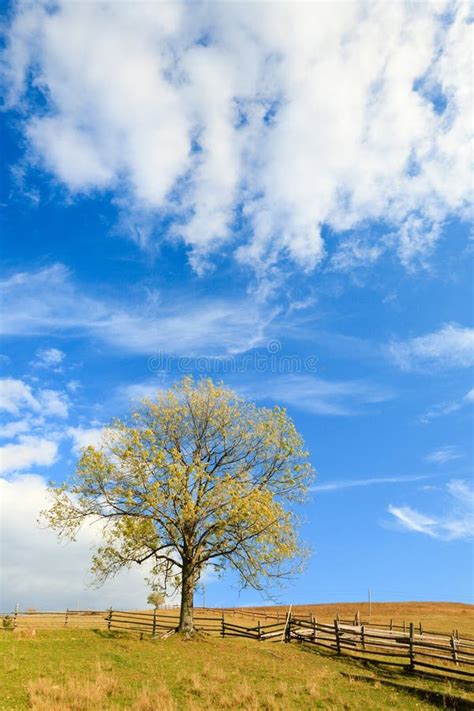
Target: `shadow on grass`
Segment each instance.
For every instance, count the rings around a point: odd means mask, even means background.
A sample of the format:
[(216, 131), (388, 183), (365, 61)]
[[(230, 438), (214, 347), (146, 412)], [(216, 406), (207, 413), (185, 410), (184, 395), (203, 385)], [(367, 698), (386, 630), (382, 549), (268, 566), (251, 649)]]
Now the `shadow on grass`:
[[(402, 683), (386, 678), (381, 678), (380, 674), (376, 677), (359, 675), (347, 672), (341, 672), (342, 676), (354, 680), (381, 684), (381, 685), (404, 692), (421, 700), (426, 701), (434, 706), (445, 709), (453, 709), (457, 711), (471, 711), (474, 707), (472, 701), (455, 695), (448, 692), (442, 692), (426, 689), (419, 687), (408, 686)], [(440, 681), (439, 676), (435, 680)]]
[[(473, 701), (459, 696), (447, 691), (438, 691), (417, 686), (409, 685), (405, 682), (415, 681), (417, 678), (426, 682), (430, 680), (440, 683), (447, 683), (456, 689), (474, 692), (474, 684), (465, 680), (442, 676), (405, 670), (400, 666), (396, 668), (391, 668), (385, 663), (374, 660), (359, 660), (350, 656), (337, 657), (330, 652), (322, 651), (306, 645), (301, 645), (301, 649), (308, 653), (318, 654), (329, 660), (346, 663), (355, 669), (352, 671), (340, 671), (341, 675), (347, 678), (372, 684), (377, 683), (406, 693), (423, 701), (427, 701), (436, 707), (461, 711), (473, 711), (474, 707)], [(356, 673), (359, 670), (369, 670), (374, 672), (374, 676), (370, 676)], [(400, 679), (403, 674), (403, 681)]]

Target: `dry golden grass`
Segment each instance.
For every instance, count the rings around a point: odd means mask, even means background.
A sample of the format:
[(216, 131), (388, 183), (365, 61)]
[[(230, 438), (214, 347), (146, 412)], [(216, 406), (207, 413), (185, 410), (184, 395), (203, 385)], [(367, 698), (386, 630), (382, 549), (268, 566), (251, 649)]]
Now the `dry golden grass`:
[(46, 678), (40, 678), (30, 682), (28, 686), (30, 706), (33, 711), (88, 711), (100, 709), (104, 711), (110, 708), (110, 697), (119, 691), (119, 686), (115, 678), (100, 673), (90, 680), (85, 680), (72, 677), (67, 679), (61, 684)]
[[(428, 630), (451, 633), (453, 629), (458, 629), (460, 634), (474, 635), (474, 606), (465, 603), (431, 602), (398, 602), (372, 603), (370, 616), (368, 602), (343, 603), (296, 605), (292, 607), (292, 613), (296, 616), (308, 617), (313, 614), (320, 622), (332, 624), (338, 613), (342, 619), (353, 619), (358, 610), (363, 621), (369, 621), (376, 623), (389, 624), (392, 618), (394, 624), (413, 623), (417, 624), (421, 622), (424, 629)], [(255, 620), (266, 613), (270, 615), (278, 614), (283, 615), (289, 607), (275, 606), (261, 606), (253, 608), (244, 608), (246, 621), (252, 620), (248, 613), (255, 612)], [(234, 618), (240, 617), (237, 609)]]
[(160, 686), (158, 689), (154, 690), (147, 688), (142, 689), (133, 703), (133, 711), (177, 711), (177, 706), (170, 693), (169, 689), (165, 686)]
[(285, 684), (277, 684), (275, 690), (268, 689), (263, 696), (247, 679), (234, 679), (231, 674), (227, 674), (220, 670), (219, 674), (185, 675), (180, 676), (180, 684), (187, 698), (186, 711), (192, 711), (205, 709), (209, 711), (216, 709), (228, 710), (237, 709), (248, 711), (284, 711), (288, 706), (288, 690)]
[(36, 628), (30, 627), (18, 627), (12, 631), (13, 633), (17, 639), (34, 639), (37, 634)]
[[(247, 711), (284, 711), (288, 706), (288, 686), (285, 682), (277, 684), (274, 692), (268, 692), (267, 698), (262, 698), (246, 678), (236, 681), (220, 669), (213, 670), (207, 665), (201, 674), (195, 673), (179, 675), (178, 680), (186, 699), (183, 703), (187, 711), (192, 711), (206, 709), (206, 711), (240, 709)], [(94, 678), (86, 680), (81, 678), (68, 678), (61, 684), (50, 679), (42, 677), (28, 684), (29, 704), (32, 711), (105, 711), (116, 708), (116, 703), (122, 690), (119, 682), (113, 677), (99, 672)], [(153, 690), (145, 685), (131, 702), (130, 708), (134, 711), (178, 711), (178, 706), (166, 684), (162, 684)]]
[(66, 622), (66, 612), (50, 613), (39, 613), (35, 611), (24, 614), (20, 614), (17, 618), (17, 628), (51, 629), (55, 628), (80, 629), (107, 629), (106, 612), (101, 615), (86, 613), (80, 615), (74, 614), (67, 615), (67, 625)]
[[(117, 703), (123, 691), (122, 686), (115, 677), (99, 671), (93, 678), (87, 679), (72, 677), (67, 679), (62, 683), (55, 682), (49, 678), (40, 678), (28, 684), (29, 707), (34, 711), (107, 711), (117, 708)], [(139, 690), (137, 695), (130, 704), (133, 711), (177, 711), (177, 707), (169, 690), (164, 684), (154, 689), (145, 686)]]

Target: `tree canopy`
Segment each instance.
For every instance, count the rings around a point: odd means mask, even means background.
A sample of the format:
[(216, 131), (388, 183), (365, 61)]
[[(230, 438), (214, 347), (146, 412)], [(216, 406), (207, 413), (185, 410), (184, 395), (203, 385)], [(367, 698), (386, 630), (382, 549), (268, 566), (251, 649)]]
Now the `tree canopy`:
[(159, 607), (165, 603), (165, 593), (160, 591), (155, 590), (150, 593), (147, 598), (147, 603), (155, 607)]
[(127, 421), (116, 419), (105, 429), (101, 443), (84, 449), (73, 477), (60, 486), (52, 488), (53, 504), (45, 513), (48, 523), (62, 536), (73, 538), (84, 521), (99, 520), (102, 524), (103, 541), (93, 555), (92, 570), (101, 582), (126, 567), (149, 560), (165, 586), (178, 578), (181, 591), (180, 631), (189, 632), (193, 629), (192, 607), (195, 587), (207, 564), (222, 569), (229, 566), (238, 572), (243, 585), (263, 589), (270, 579), (280, 578), (297, 569), (305, 555), (297, 535), (297, 520), (291, 505), (303, 500), (313, 473), (302, 439), (284, 409), (259, 407), (243, 399), (230, 389), (209, 379), (195, 381), (188, 376), (166, 392), (158, 392), (155, 400), (144, 400)]

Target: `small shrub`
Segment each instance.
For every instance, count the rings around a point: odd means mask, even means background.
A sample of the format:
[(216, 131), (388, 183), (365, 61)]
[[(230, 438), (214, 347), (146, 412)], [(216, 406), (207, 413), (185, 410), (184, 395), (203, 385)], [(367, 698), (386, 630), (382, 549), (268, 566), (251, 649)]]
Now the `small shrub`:
[(10, 615), (6, 615), (2, 617), (2, 625), (5, 630), (13, 630), (14, 628), (14, 618)]

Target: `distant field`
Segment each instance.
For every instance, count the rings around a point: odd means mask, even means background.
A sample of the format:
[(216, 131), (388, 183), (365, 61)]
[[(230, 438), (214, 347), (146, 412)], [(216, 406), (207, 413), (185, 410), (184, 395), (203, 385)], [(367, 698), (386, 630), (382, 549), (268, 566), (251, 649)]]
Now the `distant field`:
[[(461, 634), (474, 636), (474, 606), (461, 603), (417, 602), (388, 603), (373, 603), (370, 621), (374, 623), (389, 623), (392, 619), (394, 624), (413, 623), (417, 624), (422, 623), (423, 629), (450, 633), (455, 629)], [(369, 621), (369, 612), (367, 602), (296, 605), (291, 609), (296, 616), (314, 615), (320, 622), (333, 622), (338, 613), (342, 619), (352, 619), (359, 610), (362, 621)], [(264, 618), (265, 614), (283, 619), (288, 610), (288, 606), (261, 606), (257, 607), (223, 609), (224, 619), (248, 626), (250, 619)], [(33, 627), (37, 629), (65, 626), (66, 617), (64, 612), (56, 614), (34, 614), (18, 617), (18, 627)], [(67, 619), (67, 628), (91, 628), (106, 629), (105, 615), (89, 614), (78, 615), (72, 612)], [(214, 617), (222, 615), (222, 610), (195, 608), (196, 615)], [(178, 616), (178, 609), (159, 611), (163, 615)]]
[(246, 711), (286, 711), (316, 709), (327, 711), (378, 711), (397, 709), (408, 711), (441, 708), (474, 709), (474, 697), (465, 684), (428, 679), (362, 665), (354, 661), (321, 654), (305, 645), (261, 642), (238, 639), (201, 638), (187, 642), (175, 636), (167, 640), (138, 639), (125, 633), (77, 629), (34, 630), (20, 629), (0, 635), (0, 710), (5, 711), (109, 711), (119, 709), (138, 711), (185, 711), (231, 709)]
[[(372, 603), (370, 617), (368, 602), (296, 605), (292, 608), (295, 615), (305, 615), (312, 614), (323, 622), (332, 622), (338, 613), (341, 618), (353, 619), (358, 610), (363, 621), (369, 621), (377, 623), (389, 623), (392, 618), (394, 624), (401, 624), (405, 621), (417, 624), (421, 622), (425, 629), (451, 633), (454, 628), (467, 635), (474, 635), (474, 606), (462, 603), (436, 602), (396, 602)], [(260, 613), (266, 611), (273, 615), (277, 610), (281, 613), (289, 608), (273, 606), (246, 608)]]

